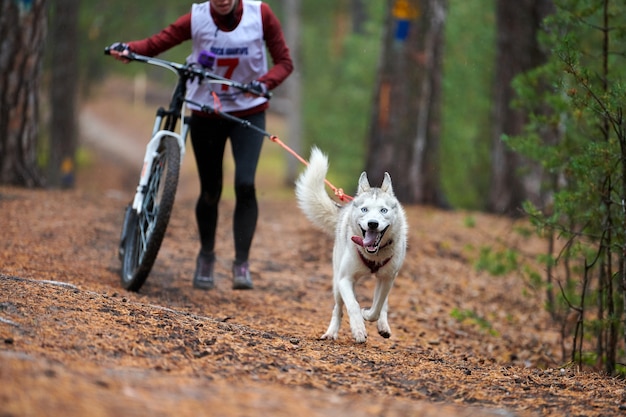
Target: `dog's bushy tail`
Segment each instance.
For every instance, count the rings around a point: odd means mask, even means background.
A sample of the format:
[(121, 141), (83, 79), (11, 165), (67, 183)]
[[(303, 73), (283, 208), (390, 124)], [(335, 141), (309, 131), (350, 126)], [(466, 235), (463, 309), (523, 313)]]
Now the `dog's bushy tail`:
[(296, 181), (296, 197), (299, 206), (306, 216), (314, 225), (332, 235), (334, 235), (336, 226), (338, 221), (338, 213), (341, 207), (329, 196), (325, 188), (325, 179), (328, 169), (328, 157), (316, 147), (312, 147), (311, 154), (308, 166)]

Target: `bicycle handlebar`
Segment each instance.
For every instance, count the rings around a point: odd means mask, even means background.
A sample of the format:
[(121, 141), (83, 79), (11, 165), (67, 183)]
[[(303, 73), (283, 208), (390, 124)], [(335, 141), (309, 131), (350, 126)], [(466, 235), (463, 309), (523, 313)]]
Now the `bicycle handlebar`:
[[(227, 78), (222, 77), (205, 69), (197, 64), (182, 64), (157, 58), (145, 56), (128, 51), (128, 54), (123, 57), (131, 61), (137, 61), (162, 67), (171, 69), (189, 79), (197, 78), (201, 80), (208, 79), (216, 81), (220, 83), (237, 89), (243, 92), (270, 99), (272, 96), (272, 92), (262, 92), (250, 87), (246, 84), (240, 83)], [(114, 47), (108, 46), (104, 49), (105, 55), (111, 55), (111, 50), (115, 50)], [(118, 49), (119, 53), (122, 51)]]

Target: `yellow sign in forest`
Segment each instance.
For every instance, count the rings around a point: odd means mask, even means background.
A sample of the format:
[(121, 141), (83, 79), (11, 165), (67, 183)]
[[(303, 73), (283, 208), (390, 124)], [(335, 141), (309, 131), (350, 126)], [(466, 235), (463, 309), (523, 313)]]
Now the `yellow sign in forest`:
[(404, 20), (410, 20), (415, 18), (419, 16), (419, 8), (415, 7), (407, 0), (396, 0), (393, 7), (392, 12), (393, 17), (397, 19)]

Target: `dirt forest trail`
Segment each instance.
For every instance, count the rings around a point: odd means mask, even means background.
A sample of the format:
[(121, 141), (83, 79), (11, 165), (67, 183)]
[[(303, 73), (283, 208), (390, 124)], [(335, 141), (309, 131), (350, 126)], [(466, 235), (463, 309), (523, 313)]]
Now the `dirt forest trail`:
[[(562, 360), (559, 332), (543, 309), (543, 290), (533, 288), (517, 272), (495, 277), (474, 267), (482, 247), (518, 247), (528, 263), (546, 248), (543, 242), (514, 232), (524, 223), (477, 213), (441, 211), (419, 206), (406, 207), (410, 229), (408, 257), (390, 296), (391, 339), (380, 338), (373, 323), (367, 325), (369, 337), (365, 345), (354, 345), (345, 316), (338, 341), (318, 340), (328, 324), (332, 307), (331, 238), (311, 228), (296, 206), (292, 189), (281, 183), (280, 168), (264, 166), (259, 176), (260, 218), (251, 258), (254, 291), (233, 291), (230, 287), (232, 196), (225, 190), (220, 217), (216, 289), (205, 292), (192, 289), (191, 282), (198, 247), (193, 212), (198, 188), (192, 152), (186, 154), (176, 203), (163, 245), (149, 279), (137, 294), (121, 289), (116, 248), (123, 209), (133, 192), (155, 106), (137, 106), (116, 80), (99, 89), (81, 116), (85, 161), (78, 173), (78, 186), (74, 191), (30, 190), (0, 186), (0, 393), (0, 416), (249, 416), (619, 416), (626, 411), (626, 392), (623, 381), (576, 369)], [(363, 307), (371, 302), (373, 279), (358, 284), (357, 293)], [(264, 149), (266, 161), (283, 151), (268, 142)], [(271, 119), (268, 126), (281, 134), (280, 119)]]

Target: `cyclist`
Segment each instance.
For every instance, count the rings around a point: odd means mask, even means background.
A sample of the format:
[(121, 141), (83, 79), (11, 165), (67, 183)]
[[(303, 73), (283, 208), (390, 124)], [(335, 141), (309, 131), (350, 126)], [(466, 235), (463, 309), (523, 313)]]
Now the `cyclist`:
[[(192, 40), (192, 51), (188, 62), (198, 62), (199, 55), (207, 51), (215, 55), (214, 73), (251, 86), (261, 92), (272, 90), (283, 82), (293, 70), (292, 60), (278, 19), (266, 3), (248, 0), (210, 0), (193, 6), (190, 12), (180, 17), (171, 25), (149, 38), (126, 43), (124, 52), (110, 51), (115, 58), (125, 61), (124, 55), (131, 51), (142, 55), (155, 56), (187, 40)], [(200, 241), (200, 245), (193, 282), (193, 287), (206, 290), (214, 287), (215, 243), (219, 204), (223, 185), (223, 159), (226, 142), (229, 137), (235, 165), (235, 178), (234, 185), (236, 200), (233, 218), (235, 257), (232, 267), (234, 289), (253, 289), (250, 273), (249, 254), (257, 224), (258, 210), (255, 186), (255, 175), (264, 137), (261, 133), (190, 106), (192, 110), (190, 132), (201, 188), (195, 211)], [(248, 121), (265, 130), (265, 112), (269, 105), (267, 99), (230, 90), (219, 85), (213, 89), (210, 84), (189, 83), (187, 97), (195, 102), (212, 104), (214, 92), (219, 99), (221, 110)], [(266, 47), (274, 64), (268, 69)]]

